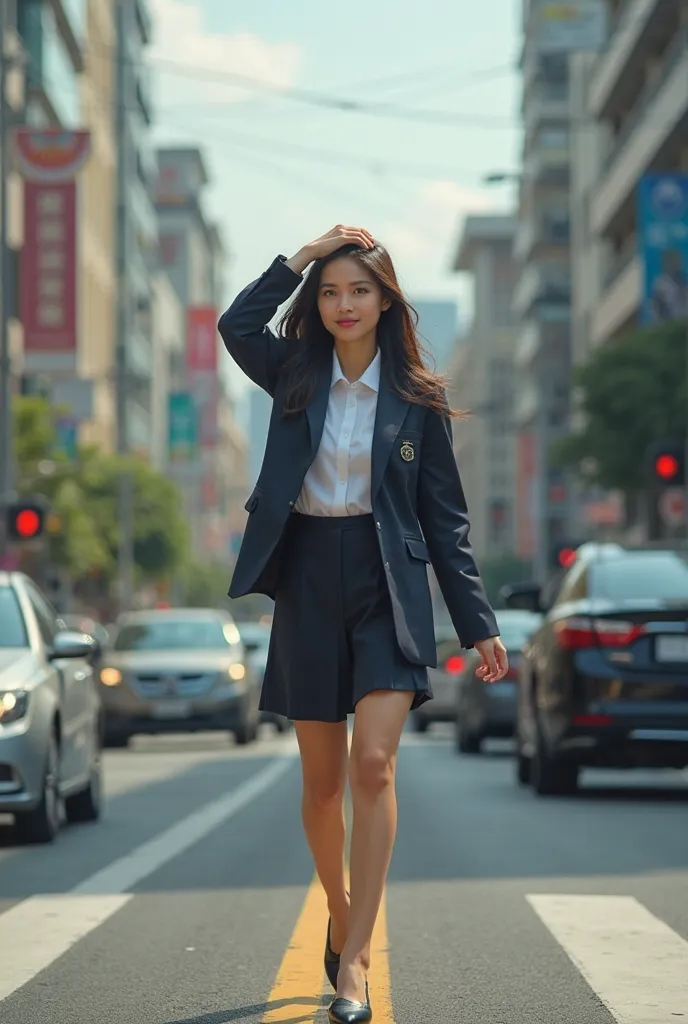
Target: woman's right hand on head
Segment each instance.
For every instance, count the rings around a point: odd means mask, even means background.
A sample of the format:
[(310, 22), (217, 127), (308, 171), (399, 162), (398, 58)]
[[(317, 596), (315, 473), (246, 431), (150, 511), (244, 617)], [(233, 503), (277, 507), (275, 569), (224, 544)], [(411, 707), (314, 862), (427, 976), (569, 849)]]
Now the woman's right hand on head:
[(371, 233), (363, 228), (338, 224), (329, 231), (305, 246), (294, 256), (287, 261), (288, 265), (299, 274), (314, 260), (326, 257), (345, 245), (356, 245), (363, 249), (369, 249), (374, 246), (375, 241)]

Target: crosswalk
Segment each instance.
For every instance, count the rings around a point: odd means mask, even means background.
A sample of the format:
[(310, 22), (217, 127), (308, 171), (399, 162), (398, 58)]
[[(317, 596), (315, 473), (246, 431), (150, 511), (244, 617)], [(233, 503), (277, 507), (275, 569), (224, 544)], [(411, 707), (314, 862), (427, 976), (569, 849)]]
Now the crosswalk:
[[(688, 1018), (688, 942), (631, 896), (531, 894), (524, 897), (553, 940), (557, 942), (617, 1024), (663, 1024)], [(87, 941), (90, 934), (136, 897), (129, 893), (88, 893), (74, 891), (61, 895), (38, 895), (23, 901), (0, 916), (0, 1020), (3, 1000), (30, 983), (47, 967), (78, 942)], [(310, 887), (266, 1004), (262, 1023), (324, 1021), (323, 1008), (331, 997), (322, 970), (322, 922), (326, 915), (324, 895), (316, 881)], [(384, 902), (373, 942), (373, 964), (370, 977), (371, 991), (375, 992), (375, 1024), (402, 1024), (393, 1007), (394, 981), (390, 971), (386, 917)]]
[[(100, 867), (66, 892), (39, 892), (0, 911), (0, 1021), (4, 1021), (3, 1004), (12, 997), (20, 998), (42, 984), (42, 974), (73, 950), (88, 950), (106, 924), (115, 925), (146, 897), (138, 886), (256, 801), (299, 762), (292, 742), (267, 764), (227, 793), (199, 807), (127, 853)], [(688, 1018), (688, 928), (679, 933), (633, 894), (608, 894), (576, 892), (530, 892), (524, 878), (518, 896), (523, 912), (549, 943), (565, 952), (559, 970), (583, 979), (596, 998), (599, 1010), (585, 1024), (666, 1024)], [(324, 893), (315, 877), (306, 889), (287, 946), (271, 958), (276, 969), (262, 996), (261, 1024), (311, 1021), (320, 1024), (326, 1020), (325, 1008), (331, 996), (322, 968), (323, 923), (327, 916)], [(405, 1024), (404, 1005), (395, 1006), (394, 935), (388, 928), (387, 906), (396, 900), (393, 884), (383, 901), (374, 936), (370, 985), (374, 998), (375, 1024)], [(540, 985), (556, 985), (558, 978), (542, 979), (535, 948), (528, 968)], [(488, 972), (499, 974), (500, 963), (490, 966), (492, 950), (486, 942), (482, 958)], [(231, 918), (232, 891), (222, 893)], [(484, 941), (479, 931), (467, 940), (479, 946)], [(432, 919), (422, 922), (425, 932), (433, 929)], [(514, 934), (514, 953), (520, 939)], [(492, 904), (486, 912), (496, 913)]]

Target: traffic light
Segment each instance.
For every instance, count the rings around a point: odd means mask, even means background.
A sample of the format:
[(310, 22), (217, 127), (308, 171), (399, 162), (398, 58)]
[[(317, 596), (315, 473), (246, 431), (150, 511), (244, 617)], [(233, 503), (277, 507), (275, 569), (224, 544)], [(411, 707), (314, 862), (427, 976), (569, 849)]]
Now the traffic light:
[(576, 555), (578, 544), (572, 542), (558, 543), (552, 548), (550, 561), (553, 569), (568, 569), (573, 565), (576, 559)]
[(36, 539), (42, 536), (45, 528), (45, 507), (43, 503), (29, 500), (13, 503), (7, 508), (6, 515), (7, 536), (12, 540), (23, 541)]
[(664, 441), (657, 442), (649, 446), (646, 452), (646, 464), (650, 479), (655, 486), (666, 487), (674, 486), (681, 487), (685, 485), (685, 439), (669, 439)]

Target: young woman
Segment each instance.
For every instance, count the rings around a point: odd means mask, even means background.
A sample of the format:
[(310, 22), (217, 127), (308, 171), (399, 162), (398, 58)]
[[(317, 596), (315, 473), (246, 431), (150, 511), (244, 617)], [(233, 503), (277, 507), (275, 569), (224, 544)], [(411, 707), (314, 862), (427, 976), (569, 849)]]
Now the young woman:
[[(505, 676), (508, 661), (471, 552), (466, 504), (452, 448), (449, 408), (442, 383), (421, 361), (412, 312), (401, 291), (389, 254), (365, 229), (339, 225), (289, 258), (279, 256), (259, 279), (242, 291), (218, 323), (228, 351), (248, 376), (274, 398), (264, 462), (255, 488), (246, 505), (249, 518), (229, 593), (233, 598), (255, 591), (275, 598), (273, 632), (260, 706), (294, 720), (303, 773), (302, 821), (330, 911), (325, 948), (325, 970), (337, 994), (328, 1011), (332, 1023), (367, 1021), (372, 1017), (366, 974), (370, 963), (370, 944), (396, 836), (395, 768), (399, 741), (409, 710), (432, 698), (426, 667), (437, 663), (427, 565), (432, 564), (462, 645), (477, 648), (483, 660), (478, 672), (489, 683)], [(343, 804), (348, 771), (353, 807), (349, 898), (344, 877), (345, 830)], [(303, 280), (303, 285), (280, 324), (278, 336), (266, 326)], [(350, 755), (348, 750), (347, 714), (355, 715)]]

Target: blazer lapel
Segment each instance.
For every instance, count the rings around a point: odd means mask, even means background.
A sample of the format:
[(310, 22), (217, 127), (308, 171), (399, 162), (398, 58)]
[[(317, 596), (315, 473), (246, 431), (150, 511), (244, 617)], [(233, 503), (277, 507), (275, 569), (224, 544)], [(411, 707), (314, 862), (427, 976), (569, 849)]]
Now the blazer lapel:
[(380, 379), (380, 387), (376, 412), (372, 449), (371, 486), (371, 498), (374, 502), (395, 442), (409, 409), (409, 403), (398, 395), (391, 386), (383, 367)]
[(317, 386), (313, 396), (306, 409), (311, 442), (310, 453), (311, 461), (316, 455), (322, 436), (326, 416), (332, 378), (332, 361), (331, 356), (327, 361), (323, 361), (320, 371)]

